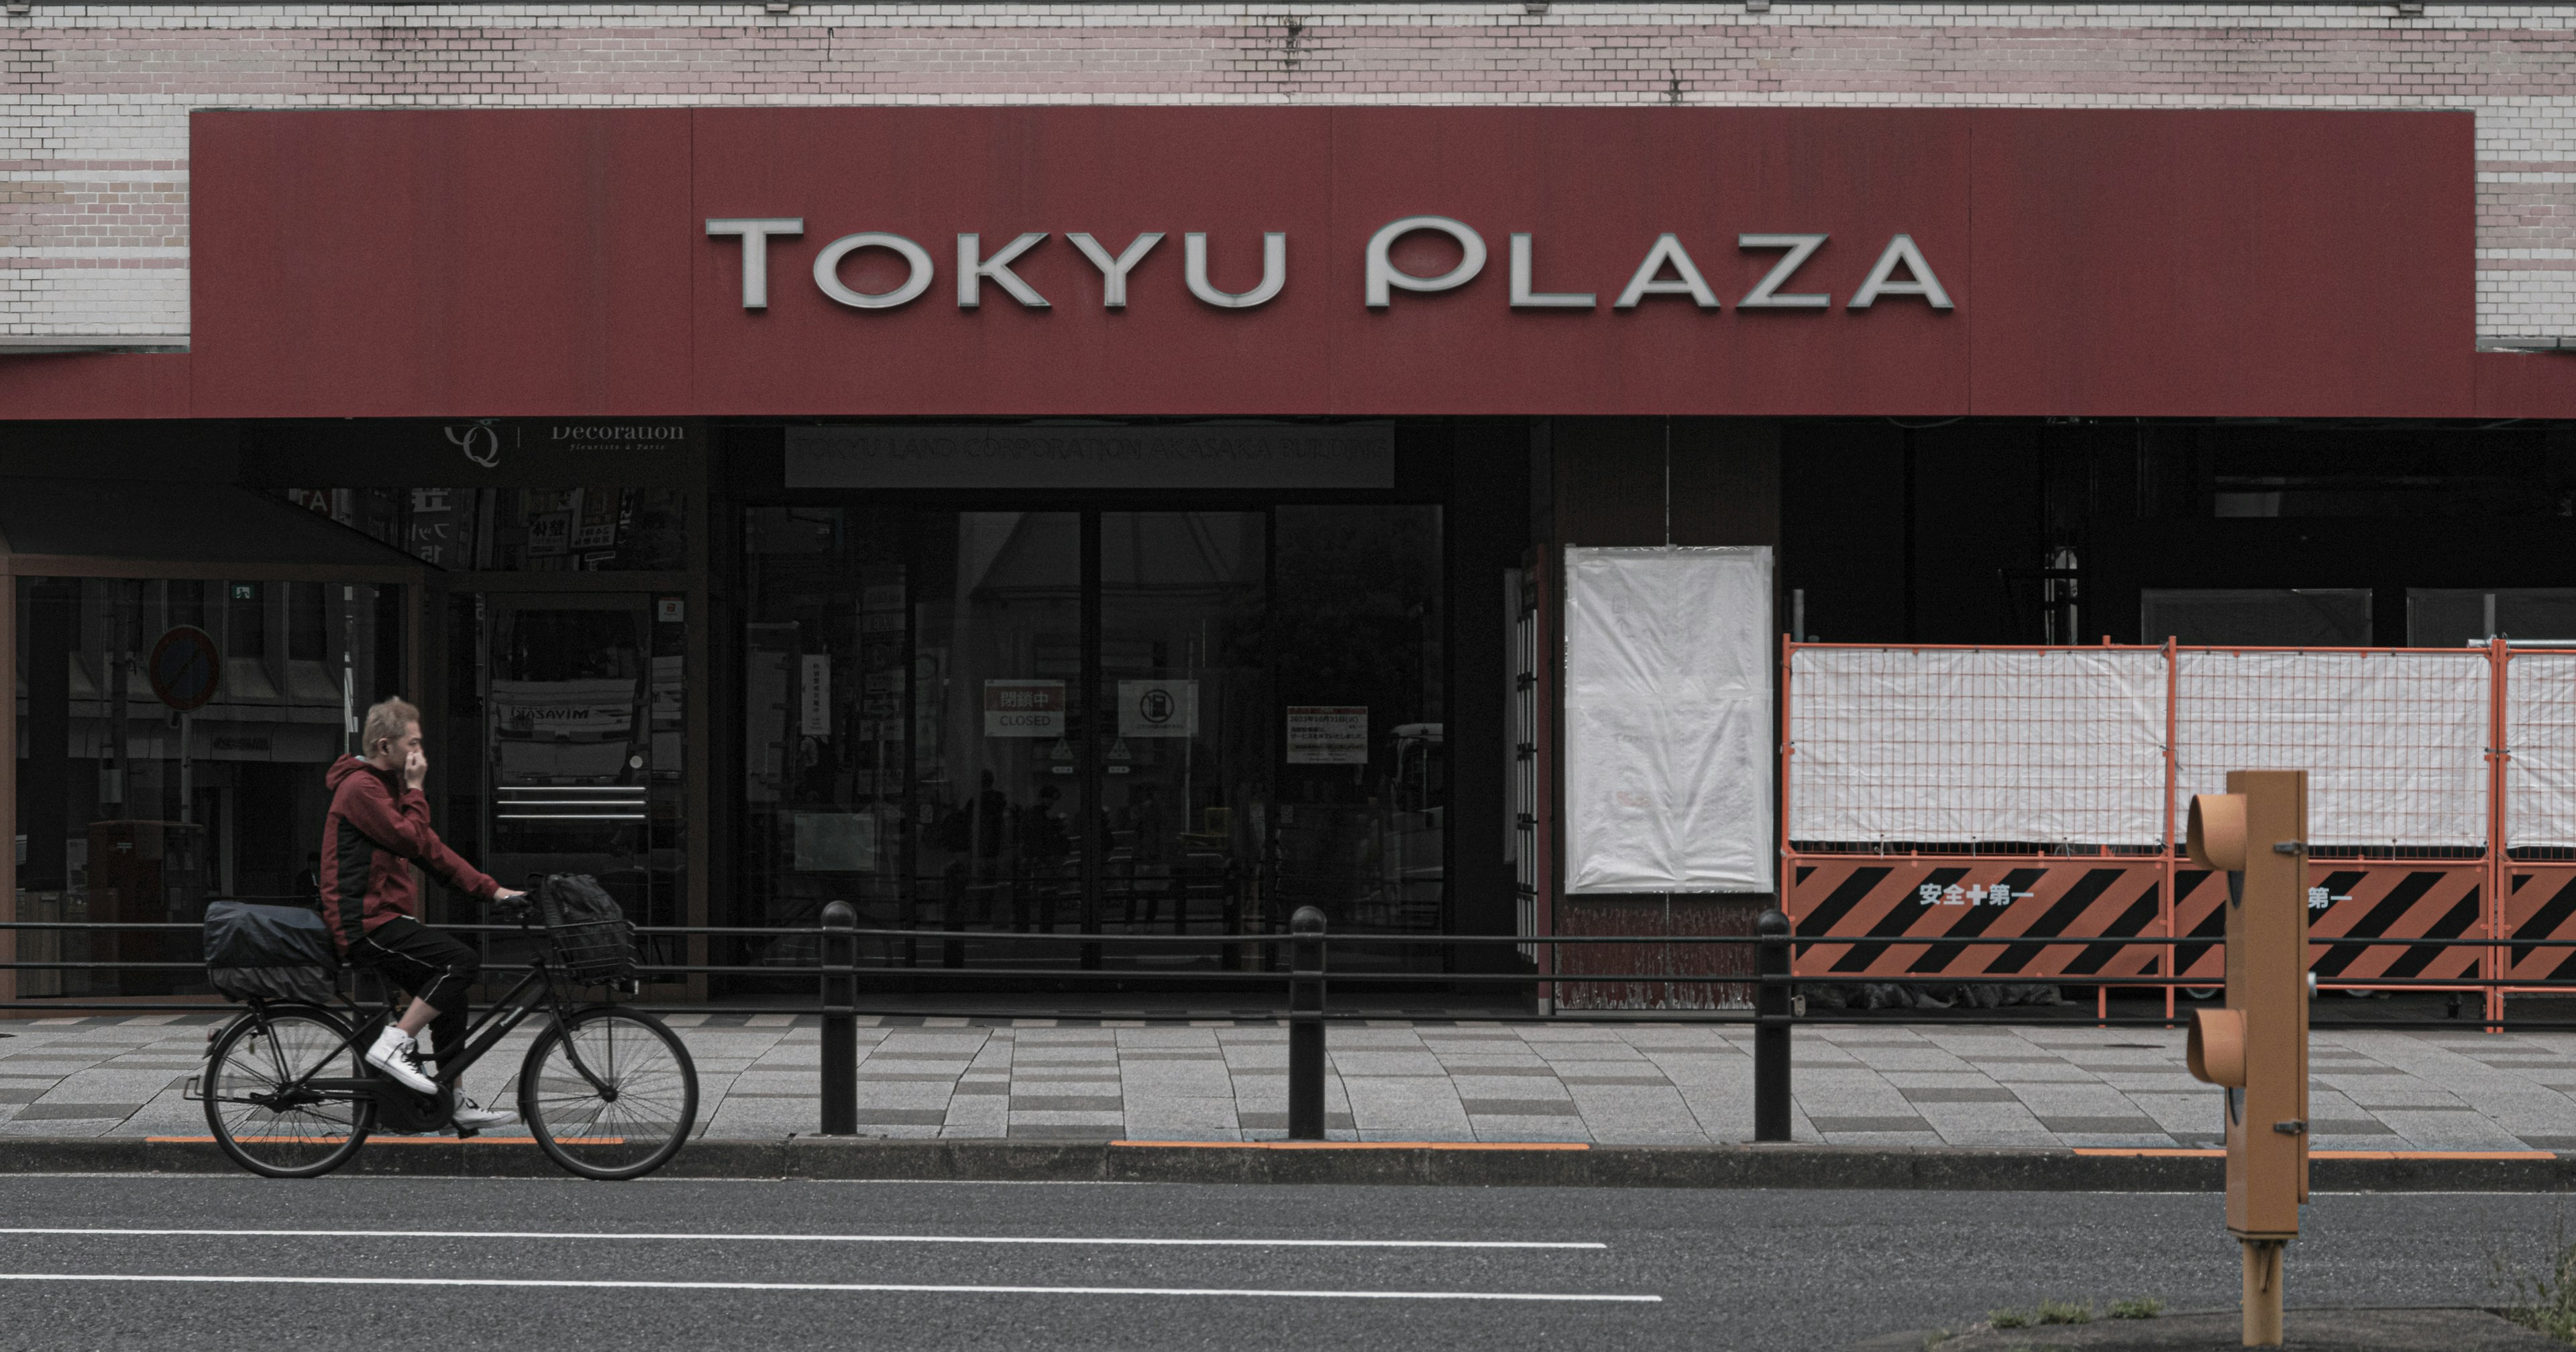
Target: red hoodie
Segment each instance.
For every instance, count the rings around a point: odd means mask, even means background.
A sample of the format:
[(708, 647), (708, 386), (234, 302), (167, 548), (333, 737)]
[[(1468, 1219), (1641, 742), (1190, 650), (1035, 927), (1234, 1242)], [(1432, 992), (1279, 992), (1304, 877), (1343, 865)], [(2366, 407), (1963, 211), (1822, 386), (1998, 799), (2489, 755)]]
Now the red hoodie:
[(403, 788), (399, 774), (380, 770), (358, 757), (344, 755), (328, 768), (327, 783), (334, 790), (321, 848), (320, 883), (324, 916), (344, 954), (361, 933), (397, 916), (418, 918), (419, 908), (412, 863), (421, 864), (448, 887), (488, 901), (498, 889), (496, 881), (471, 867), (443, 843), (431, 827), (429, 803), (422, 791)]

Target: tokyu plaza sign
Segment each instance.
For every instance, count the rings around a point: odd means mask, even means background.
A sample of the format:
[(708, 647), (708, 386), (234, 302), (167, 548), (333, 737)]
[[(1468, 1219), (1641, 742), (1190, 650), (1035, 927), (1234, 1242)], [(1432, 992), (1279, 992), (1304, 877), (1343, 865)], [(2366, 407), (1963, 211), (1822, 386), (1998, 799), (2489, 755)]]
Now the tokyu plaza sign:
[[(1386, 309), (1400, 292), (1431, 293), (1462, 288), (1485, 270), (1489, 250), (1482, 233), (1462, 221), (1439, 215), (1414, 215), (1392, 221), (1373, 232), (1365, 248), (1363, 302), (1369, 309)], [(928, 248), (906, 236), (882, 230), (841, 234), (815, 254), (809, 268), (815, 288), (838, 305), (862, 311), (897, 309), (924, 297), (937, 281), (938, 266)], [(1832, 283), (1803, 273), (1830, 234), (1751, 232), (1736, 236), (1738, 250), (1777, 253), (1777, 261), (1735, 305), (1739, 309), (1820, 310), (1834, 307), (1834, 291), (1792, 289)], [(1028, 231), (987, 253), (980, 233), (956, 234), (953, 275), (958, 309), (980, 308), (986, 283), (1027, 309), (1049, 309), (1052, 304), (1012, 267), (1051, 237), (1048, 231)], [(1651, 241), (1608, 305), (1615, 311), (1633, 310), (1653, 296), (1684, 297), (1701, 310), (1717, 311), (1725, 305), (1677, 233), (1665, 232)], [(1951, 311), (1955, 304), (1911, 234), (1897, 233), (1876, 253), (1874, 263), (1841, 305), (1862, 312), (1886, 298), (1916, 298), (1936, 311)], [(1257, 309), (1279, 296), (1288, 283), (1289, 237), (1285, 231), (1264, 231), (1260, 283), (1245, 291), (1225, 291), (1210, 282), (1210, 235), (1199, 231), (1184, 234), (1184, 285), (1195, 300), (1218, 309)], [(770, 302), (772, 239), (802, 237), (806, 223), (797, 217), (717, 217), (704, 222), (708, 237), (739, 241), (742, 309), (764, 311)], [(1167, 238), (1160, 231), (1137, 234), (1114, 252), (1089, 232), (1071, 232), (1064, 237), (1100, 275), (1102, 306), (1112, 311), (1129, 308), (1129, 274)], [(1600, 291), (1539, 290), (1536, 235), (1519, 231), (1509, 235), (1509, 303), (1514, 310), (1590, 310), (1600, 307)], [(1397, 242), (1414, 233), (1445, 237), (1458, 252), (1455, 264), (1431, 276), (1407, 271), (1393, 258)], [(844, 277), (844, 265), (869, 249), (900, 259), (903, 281), (882, 291), (858, 291)]]
[(825, 421), (1484, 416), (2470, 416), (2532, 362), (2476, 357), (2476, 119), (2471, 113), (1917, 108), (1203, 107), (984, 106), (193, 112), (189, 355), (86, 365), (135, 387), (31, 368), (13, 408), (24, 418), (150, 406), (305, 426), (331, 417), (414, 418), (493, 451), (459, 413), (621, 428), (716, 416)]

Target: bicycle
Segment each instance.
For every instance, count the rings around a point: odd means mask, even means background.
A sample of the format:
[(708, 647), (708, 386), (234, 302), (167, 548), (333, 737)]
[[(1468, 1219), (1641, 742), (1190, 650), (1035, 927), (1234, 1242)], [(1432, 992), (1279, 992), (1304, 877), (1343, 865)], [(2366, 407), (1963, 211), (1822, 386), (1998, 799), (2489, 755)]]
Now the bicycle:
[[(421, 1095), (364, 1063), (362, 1051), (397, 1011), (392, 994), (371, 1016), (346, 992), (337, 993), (350, 1018), (318, 1003), (252, 998), (248, 1010), (210, 1037), (207, 1064), (188, 1096), (201, 1099), (215, 1141), (230, 1159), (253, 1173), (277, 1179), (325, 1175), (353, 1158), (372, 1132), (421, 1133), (447, 1128), (462, 1077), (483, 1055), (542, 1007), (551, 1019), (523, 1056), (516, 1085), (520, 1117), (537, 1145), (561, 1168), (584, 1179), (627, 1180), (650, 1174), (678, 1153), (694, 1124), (699, 1090), (693, 1063), (680, 1039), (655, 1016), (607, 1001), (576, 1003), (566, 992), (578, 985), (626, 986), (633, 973), (632, 933), (624, 921), (568, 923), (528, 905), (509, 917), (537, 939), (528, 973), (472, 1023), (459, 1053), (438, 1049), (435, 1095)], [(326, 1074), (344, 1054), (353, 1074)]]

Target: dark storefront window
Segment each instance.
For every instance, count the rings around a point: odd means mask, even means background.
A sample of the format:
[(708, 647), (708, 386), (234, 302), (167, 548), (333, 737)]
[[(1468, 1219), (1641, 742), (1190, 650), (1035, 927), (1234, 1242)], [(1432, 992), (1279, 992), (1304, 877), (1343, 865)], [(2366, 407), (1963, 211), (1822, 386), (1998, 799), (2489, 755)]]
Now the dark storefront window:
[[(760, 506), (745, 511), (740, 913), (745, 924), (809, 925), (836, 898), (859, 906), (863, 925), (1053, 933), (1253, 934), (1278, 932), (1296, 905), (1321, 905), (1340, 929), (1430, 934), (1446, 927), (1440, 510), (1435, 507), (1287, 506), (1263, 510), (982, 512)], [(969, 956), (926, 946), (909, 956), (932, 965)], [(971, 954), (974, 966), (1009, 960), (999, 949)]]
[(637, 923), (664, 926), (685, 923), (685, 611), (674, 599), (627, 593), (467, 592), (449, 596), (441, 826), (451, 844), (507, 885), (525, 887), (546, 873), (583, 873), (595, 876)]
[[(399, 587), (315, 582), (18, 578), (19, 919), (88, 922), (194, 922), (211, 896), (307, 902), (328, 798), (323, 771), (352, 741), (352, 715), (402, 687)], [(18, 940), (22, 962), (195, 961), (193, 936), (27, 931)], [(27, 998), (131, 996), (205, 990), (199, 972), (22, 971), (17, 989)]]
[(290, 488), (281, 491), (288, 500), (447, 570), (508, 572), (677, 571), (685, 569), (685, 496), (678, 488), (594, 487), (558, 488)]

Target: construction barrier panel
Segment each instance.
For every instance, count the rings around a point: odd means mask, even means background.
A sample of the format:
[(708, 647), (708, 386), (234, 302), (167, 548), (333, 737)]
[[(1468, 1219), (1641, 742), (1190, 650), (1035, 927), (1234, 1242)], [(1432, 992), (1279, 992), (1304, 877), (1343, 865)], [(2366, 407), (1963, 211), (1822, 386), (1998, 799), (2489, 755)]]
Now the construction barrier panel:
[[(2311, 967), (2325, 988), (2576, 974), (2576, 950), (2513, 948), (2514, 939), (2576, 938), (2576, 652), (2515, 650), (2499, 642), (2468, 649), (2268, 649), (2116, 646), (1994, 649), (1787, 644), (1782, 674), (1784, 904), (1798, 935), (1869, 935), (1869, 941), (1799, 945), (1795, 973), (1908, 981), (2029, 981), (2107, 975), (2221, 979), (2225, 883), (2182, 859), (2179, 828), (2191, 794), (2220, 792), (2231, 768), (2301, 768), (2311, 773)], [(2086, 940), (2159, 935), (2174, 946), (2086, 944)], [(1906, 944), (1905, 939), (1993, 937), (1994, 944)], [(2409, 946), (2416, 939), (2497, 940), (2496, 945)]]

